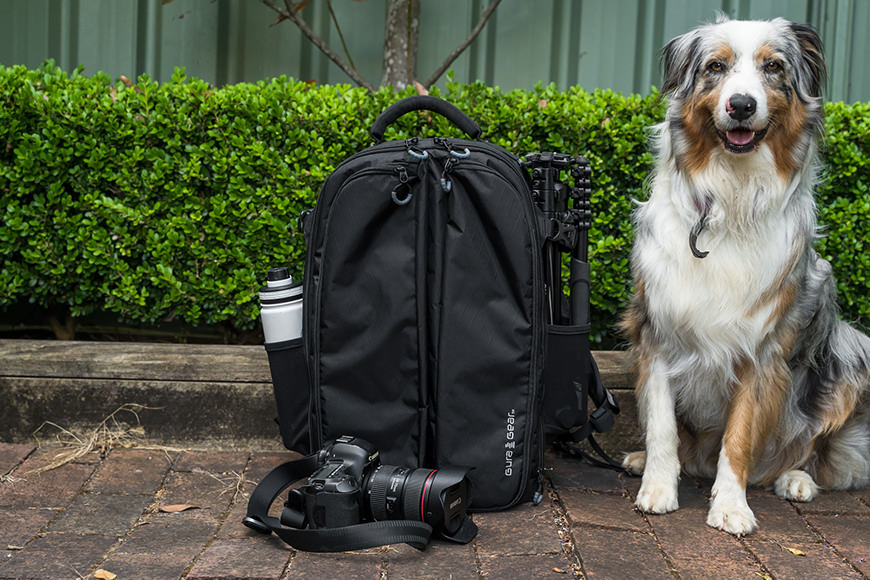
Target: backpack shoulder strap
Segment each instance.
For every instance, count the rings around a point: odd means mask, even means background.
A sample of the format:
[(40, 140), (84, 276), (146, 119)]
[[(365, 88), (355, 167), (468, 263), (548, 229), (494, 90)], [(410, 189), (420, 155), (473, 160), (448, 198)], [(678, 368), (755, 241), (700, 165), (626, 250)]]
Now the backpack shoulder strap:
[(572, 432), (572, 439), (576, 442), (587, 440), (598, 458), (577, 447), (569, 445), (564, 441), (558, 441), (559, 447), (565, 452), (579, 457), (594, 465), (619, 471), (624, 471), (622, 464), (610, 457), (596, 441), (593, 432), (605, 432), (611, 429), (614, 423), (614, 416), (620, 412), (617, 401), (610, 391), (604, 387), (597, 364), (594, 357), (590, 357), (592, 373), (588, 394), (596, 408), (589, 416), (589, 420), (582, 428)]
[(589, 395), (593, 402), (596, 408), (590, 415), (590, 421), (594, 430), (599, 433), (609, 431), (613, 426), (615, 417), (620, 411), (617, 401), (610, 391), (604, 387), (600, 372), (594, 357), (590, 357), (592, 372), (592, 379), (590, 383)]

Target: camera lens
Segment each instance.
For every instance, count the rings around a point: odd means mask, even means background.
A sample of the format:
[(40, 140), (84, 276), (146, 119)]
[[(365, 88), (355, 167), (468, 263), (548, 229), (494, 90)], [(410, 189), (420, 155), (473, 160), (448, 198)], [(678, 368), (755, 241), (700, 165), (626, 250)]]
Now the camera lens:
[(372, 474), (367, 485), (371, 514), (374, 519), (380, 521), (390, 519), (408, 519), (403, 516), (401, 499), (404, 492), (407, 476), (412, 470), (408, 468), (384, 465), (380, 465)]
[(371, 475), (365, 485), (369, 502), (369, 510), (374, 520), (399, 519), (409, 519), (427, 522), (435, 529), (444, 529), (448, 533), (454, 533), (462, 523), (468, 503), (466, 474), (465, 470), (447, 468), (438, 470), (422, 469), (412, 469), (381, 464)]

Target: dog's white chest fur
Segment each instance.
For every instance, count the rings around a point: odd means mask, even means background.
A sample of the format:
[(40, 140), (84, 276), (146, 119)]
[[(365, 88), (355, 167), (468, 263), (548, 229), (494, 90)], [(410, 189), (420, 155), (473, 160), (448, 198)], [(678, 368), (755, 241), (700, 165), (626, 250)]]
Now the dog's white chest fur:
[(639, 212), (637, 224), (646, 229), (646, 243), (639, 245), (634, 258), (643, 274), (649, 314), (654, 327), (676, 339), (673, 348), (702, 349), (715, 358), (718, 352), (725, 358), (720, 363), (730, 365), (737, 354), (751, 352), (770, 330), (772, 302), (762, 300), (782, 278), (783, 272), (793, 257), (791, 251), (797, 234), (788, 215), (780, 211), (769, 211), (771, 206), (782, 204), (789, 189), (775, 178), (763, 180), (737, 176), (721, 178), (704, 189), (711, 205), (709, 224), (698, 239), (698, 247), (710, 253), (704, 258), (695, 257), (689, 249), (689, 229), (699, 218), (698, 206), (689, 200), (697, 189), (663, 171), (656, 178), (650, 200)]

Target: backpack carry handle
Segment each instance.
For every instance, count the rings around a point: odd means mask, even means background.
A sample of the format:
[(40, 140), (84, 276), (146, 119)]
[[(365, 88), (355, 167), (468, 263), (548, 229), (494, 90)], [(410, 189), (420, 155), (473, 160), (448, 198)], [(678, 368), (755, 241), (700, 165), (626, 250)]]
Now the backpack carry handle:
[(478, 139), (482, 133), (480, 126), (458, 108), (442, 99), (426, 95), (419, 95), (405, 98), (388, 107), (373, 123), (370, 132), (376, 143), (382, 142), (387, 127), (399, 118), (409, 112), (424, 110), (432, 111), (446, 118), (473, 139)]

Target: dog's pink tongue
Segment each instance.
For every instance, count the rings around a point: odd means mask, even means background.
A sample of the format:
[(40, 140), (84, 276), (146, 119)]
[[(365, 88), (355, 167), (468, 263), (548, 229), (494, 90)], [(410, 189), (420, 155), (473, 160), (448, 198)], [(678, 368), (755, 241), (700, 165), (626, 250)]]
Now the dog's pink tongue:
[(753, 139), (755, 134), (753, 131), (746, 129), (735, 129), (727, 132), (727, 139), (733, 144), (742, 146), (750, 143)]

